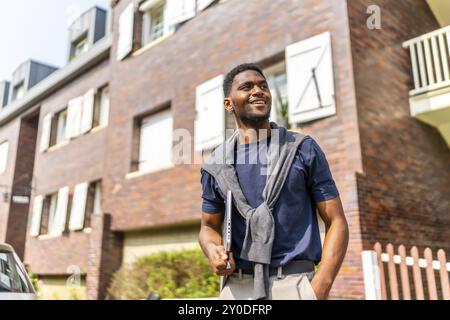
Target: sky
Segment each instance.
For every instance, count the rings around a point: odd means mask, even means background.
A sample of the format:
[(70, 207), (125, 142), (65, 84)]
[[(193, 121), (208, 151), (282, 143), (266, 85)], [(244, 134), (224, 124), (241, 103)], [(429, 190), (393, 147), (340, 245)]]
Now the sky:
[(68, 59), (68, 27), (75, 18), (90, 8), (96, 5), (105, 9), (109, 8), (110, 0), (0, 0), (0, 80), (10, 80), (13, 72), (22, 62), (32, 59), (58, 67), (64, 66)]

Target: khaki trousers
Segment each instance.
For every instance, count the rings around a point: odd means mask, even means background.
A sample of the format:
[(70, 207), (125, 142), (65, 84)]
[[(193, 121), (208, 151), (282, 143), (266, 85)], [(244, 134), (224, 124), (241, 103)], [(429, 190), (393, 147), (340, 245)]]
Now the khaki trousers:
[[(317, 300), (314, 292), (311, 286), (310, 281), (314, 275), (314, 272), (284, 275), (279, 280), (277, 276), (271, 276), (269, 279), (270, 290), (268, 300)], [(253, 275), (243, 274), (240, 276), (236, 273), (229, 276), (223, 289), (219, 297), (219, 300), (251, 300), (253, 296)]]

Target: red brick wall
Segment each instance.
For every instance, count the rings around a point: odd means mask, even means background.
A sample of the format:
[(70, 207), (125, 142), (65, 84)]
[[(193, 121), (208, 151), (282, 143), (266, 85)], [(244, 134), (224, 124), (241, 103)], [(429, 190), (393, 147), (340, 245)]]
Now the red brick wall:
[(87, 285), (87, 293), (88, 299), (95, 300), (108, 298), (107, 291), (112, 276), (115, 271), (121, 267), (122, 259), (123, 233), (111, 233), (111, 214), (106, 214), (93, 216), (92, 222), (93, 232), (90, 238), (90, 248), (88, 256), (88, 271), (86, 283)]
[[(370, 249), (377, 240), (384, 244), (390, 242), (399, 245), (439, 248), (449, 250), (450, 228), (450, 152), (445, 142), (436, 129), (410, 117), (408, 93), (413, 87), (409, 51), (402, 48), (402, 42), (440, 27), (437, 23), (426, 2), (417, 0), (396, 1), (348, 0), (351, 31), (351, 39), (364, 173), (358, 176), (358, 190), (361, 214), (362, 239), (365, 249)], [(367, 5), (376, 4), (381, 8), (382, 30), (367, 30), (365, 21)]]
[[(307, 124), (300, 129), (315, 138), (326, 152), (343, 201), (351, 232), (351, 239), (348, 254), (339, 278), (335, 283), (336, 295), (351, 298), (362, 296), (362, 277), (360, 265), (360, 254), (361, 250), (358, 203), (355, 172), (362, 172), (360, 152), (347, 14), (346, 1), (316, 1), (230, 0), (211, 7), (182, 26), (174, 35), (139, 55), (129, 57), (120, 62), (116, 62), (116, 38), (112, 50), (113, 79), (111, 83), (111, 129), (108, 137), (110, 157), (107, 162), (108, 178), (106, 184), (105, 209), (113, 215), (113, 230), (128, 230), (148, 227), (160, 224), (174, 224), (199, 219), (201, 207), (199, 166), (178, 166), (172, 169), (131, 179), (124, 179), (129, 170), (132, 151), (132, 125), (134, 117), (158, 107), (170, 101), (174, 119), (174, 128), (186, 128), (193, 133), (196, 86), (218, 75), (223, 74), (236, 65), (245, 62), (263, 62), (284, 56), (284, 48), (288, 45), (326, 31), (332, 32), (332, 38), (337, 106), (337, 115)], [(118, 17), (130, 1), (121, 0), (114, 10), (114, 21), (118, 21)], [(114, 28), (117, 39), (117, 23)]]
[(15, 169), (13, 181), (10, 191), (10, 205), (8, 222), (6, 235), (5, 239), (7, 243), (11, 244), (20, 258), (24, 259), (25, 244), (29, 207), (29, 203), (17, 203), (12, 200), (14, 196), (30, 197), (32, 189), (33, 168), (38, 124), (38, 114), (34, 114), (23, 117), (20, 122), (20, 128), (17, 149), (17, 153), (15, 161)]
[[(108, 127), (95, 132), (91, 132), (77, 138), (62, 146), (44, 153), (36, 152), (34, 170), (35, 179), (34, 184), (35, 188), (33, 196), (50, 194), (65, 186), (69, 186), (69, 195), (73, 195), (75, 185), (84, 182), (92, 181), (103, 178), (105, 170), (104, 162), (108, 156), (106, 146)], [(38, 239), (27, 236), (25, 261), (30, 264), (31, 270), (36, 274), (57, 275), (65, 274), (68, 266), (75, 265), (79, 267), (83, 273), (87, 273), (88, 261), (88, 254), (90, 246), (90, 233), (69, 231), (65, 233), (60, 237), (48, 239)], [(44, 100), (40, 104), (40, 124), (45, 115), (50, 112), (56, 112), (65, 108), (69, 100), (83, 94), (92, 88), (98, 88), (109, 82), (111, 69), (108, 60), (104, 60)], [(42, 127), (40, 125), (37, 142), (39, 146)], [(30, 210), (29, 217), (30, 222), (32, 210)]]
[(12, 188), (16, 164), (15, 160), (16, 156), (18, 141), (20, 126), (20, 119), (16, 119), (0, 127), (0, 143), (7, 141), (9, 145), (8, 149), (8, 153), (6, 171), (0, 174), (0, 184), (6, 187), (0, 188), (0, 242), (6, 242), (6, 240), (8, 221), (11, 203), (11, 199), (4, 203), (3, 197), (3, 193), (6, 192), (11, 195)]

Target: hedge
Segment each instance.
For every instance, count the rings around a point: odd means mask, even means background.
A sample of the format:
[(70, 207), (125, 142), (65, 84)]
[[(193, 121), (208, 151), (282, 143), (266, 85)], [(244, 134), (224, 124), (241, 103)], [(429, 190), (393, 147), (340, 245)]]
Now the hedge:
[(118, 299), (122, 300), (137, 299), (146, 299), (150, 293), (156, 294), (162, 299), (187, 298), (200, 298), (215, 297), (219, 295), (219, 279), (212, 271), (207, 260), (200, 249), (191, 249), (169, 252), (160, 252), (139, 258), (131, 264), (122, 266), (113, 276), (112, 282), (108, 292), (110, 299)]

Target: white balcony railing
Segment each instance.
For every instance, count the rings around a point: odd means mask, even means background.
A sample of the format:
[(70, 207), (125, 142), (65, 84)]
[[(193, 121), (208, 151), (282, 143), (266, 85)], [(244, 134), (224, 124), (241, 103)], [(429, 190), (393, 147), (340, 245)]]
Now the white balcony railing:
[(410, 96), (414, 96), (426, 92), (442, 88), (450, 85), (450, 25), (407, 41), (403, 43), (403, 48), (409, 48), (411, 57), (412, 68), (415, 88), (410, 92)]

